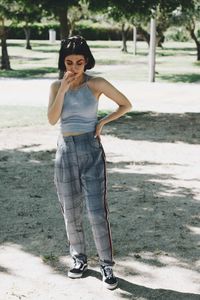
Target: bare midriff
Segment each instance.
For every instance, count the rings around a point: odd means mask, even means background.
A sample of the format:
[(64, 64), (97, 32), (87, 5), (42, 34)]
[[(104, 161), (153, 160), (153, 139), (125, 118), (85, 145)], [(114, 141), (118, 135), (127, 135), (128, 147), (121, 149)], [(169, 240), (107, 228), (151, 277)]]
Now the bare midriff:
[(61, 134), (64, 136), (75, 136), (80, 135), (85, 133), (83, 132), (65, 132)]

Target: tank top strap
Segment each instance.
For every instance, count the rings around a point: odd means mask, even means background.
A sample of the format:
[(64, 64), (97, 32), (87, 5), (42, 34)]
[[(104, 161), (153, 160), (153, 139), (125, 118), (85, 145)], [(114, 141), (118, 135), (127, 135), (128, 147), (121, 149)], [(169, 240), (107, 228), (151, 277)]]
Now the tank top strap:
[(83, 81), (87, 84), (88, 81), (94, 77), (87, 74), (85, 74), (85, 81)]

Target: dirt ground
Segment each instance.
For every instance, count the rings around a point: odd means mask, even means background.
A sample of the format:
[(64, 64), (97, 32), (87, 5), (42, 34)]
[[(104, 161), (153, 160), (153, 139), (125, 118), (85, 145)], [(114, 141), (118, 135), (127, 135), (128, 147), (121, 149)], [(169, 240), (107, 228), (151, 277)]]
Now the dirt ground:
[[(200, 112), (187, 112), (183, 113), (159, 111), (150, 111), (145, 109), (105, 126), (102, 142), (107, 156), (108, 192), (111, 225), (116, 265), (115, 272), (119, 280), (119, 287), (113, 291), (105, 290), (101, 282), (97, 255), (86, 215), (85, 225), (89, 263), (89, 270), (83, 279), (75, 280), (67, 278), (67, 271), (71, 263), (64, 226), (53, 182), (53, 167), (58, 129), (47, 126), (19, 128), (8, 128), (0, 130), (0, 272), (0, 300), (12, 300), (16, 299), (33, 300), (81, 300), (116, 299), (159, 300), (200, 299), (200, 169)], [(173, 108), (176, 112), (176, 103)]]

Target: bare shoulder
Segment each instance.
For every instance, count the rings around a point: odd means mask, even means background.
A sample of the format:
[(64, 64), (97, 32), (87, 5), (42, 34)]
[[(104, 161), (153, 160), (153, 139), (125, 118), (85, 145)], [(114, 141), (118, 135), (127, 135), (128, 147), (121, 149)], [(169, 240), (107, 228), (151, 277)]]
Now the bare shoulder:
[(61, 80), (57, 80), (53, 82), (52, 82), (50, 87), (52, 92), (57, 92), (60, 86), (61, 82)]
[(91, 88), (97, 91), (101, 91), (100, 92), (104, 89), (105, 86), (109, 85), (109, 82), (105, 79), (102, 77), (90, 77), (88, 81), (88, 83), (90, 87)]

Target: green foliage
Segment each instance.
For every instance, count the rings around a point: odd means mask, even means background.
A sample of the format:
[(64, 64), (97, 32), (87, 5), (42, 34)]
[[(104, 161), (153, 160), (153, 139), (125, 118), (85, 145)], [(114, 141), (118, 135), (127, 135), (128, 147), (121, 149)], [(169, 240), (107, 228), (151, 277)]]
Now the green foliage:
[[(39, 23), (35, 23), (32, 25), (30, 25), (31, 33), (31, 39), (33, 40), (37, 40), (39, 39), (44, 40), (48, 40), (49, 36), (49, 29), (54, 29), (56, 32), (58, 37), (59, 35), (59, 25), (57, 24), (51, 24), (50, 26), (47, 24)], [(8, 39), (22, 39), (24, 38), (24, 34), (23, 23), (18, 23), (20, 24), (14, 24), (8, 28)]]
[(181, 42), (185, 42), (191, 40), (188, 33), (185, 29), (186, 28), (180, 27), (172, 27), (166, 32), (165, 36), (166, 40), (177, 41)]
[[(78, 23), (77, 23), (75, 28), (73, 34), (79, 34), (83, 36), (88, 40), (121, 40), (121, 33), (120, 29), (116, 26), (116, 27), (106, 25), (102, 26), (102, 25), (98, 23), (80, 22)], [(49, 36), (49, 29), (55, 29), (57, 38), (59, 38), (59, 24), (53, 23), (50, 25), (48, 24), (36, 23), (30, 26), (31, 32), (31, 39), (34, 40), (48, 40)], [(13, 25), (9, 27), (8, 36), (9, 39), (23, 39), (24, 37), (24, 32), (22, 24), (17, 24), (19, 25)], [(129, 32), (129, 34), (128, 39), (132, 39), (132, 32)]]
[(79, 34), (83, 36), (88, 40), (120, 40), (121, 38), (121, 33), (119, 29), (120, 28), (108, 26), (102, 26), (98, 23), (93, 23), (92, 25), (88, 25), (85, 23), (78, 23), (76, 27), (74, 33), (75, 34)]

